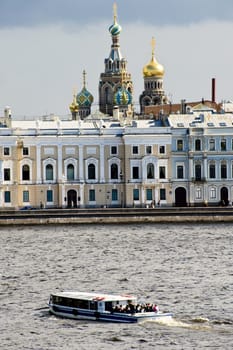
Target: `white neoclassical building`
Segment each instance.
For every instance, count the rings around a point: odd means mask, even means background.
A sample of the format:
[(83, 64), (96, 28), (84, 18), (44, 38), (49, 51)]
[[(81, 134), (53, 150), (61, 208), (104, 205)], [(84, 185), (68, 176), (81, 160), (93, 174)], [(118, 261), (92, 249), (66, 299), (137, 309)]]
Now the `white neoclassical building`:
[(159, 201), (165, 205), (172, 204), (172, 197), (170, 189), (170, 167), (171, 136), (170, 127), (164, 127), (162, 121), (148, 120), (133, 120), (129, 118), (115, 118), (102, 115), (101, 119), (95, 115), (85, 120), (62, 120), (53, 116), (45, 120), (41, 119), (27, 121), (23, 120), (12, 120), (11, 116), (1, 121), (0, 134), (0, 208), (19, 208), (27, 206), (36, 207), (129, 207), (136, 206), (143, 207), (148, 206)]
[(183, 115), (178, 114), (169, 116), (168, 120), (172, 131), (172, 146), (171, 155), (173, 192), (174, 194), (173, 202), (177, 205), (219, 205), (225, 205), (232, 204), (233, 200), (233, 113), (225, 113), (217, 114), (210, 110), (203, 108), (204, 109)]

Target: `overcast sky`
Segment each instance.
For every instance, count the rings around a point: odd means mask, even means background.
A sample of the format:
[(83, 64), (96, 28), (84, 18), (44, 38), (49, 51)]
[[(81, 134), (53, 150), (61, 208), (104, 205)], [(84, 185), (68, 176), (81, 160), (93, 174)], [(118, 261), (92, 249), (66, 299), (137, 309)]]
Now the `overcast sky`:
[[(53, 113), (60, 115), (69, 113), (68, 107), (72, 99), (73, 89), (82, 90), (82, 69), (87, 71), (87, 87), (94, 96), (95, 104), (98, 104), (98, 84), (100, 73), (104, 71), (104, 59), (110, 54), (111, 38), (107, 28), (113, 23), (113, 0), (103, 0), (84, 1), (78, 0), (0, 0), (0, 116), (6, 104), (11, 106), (13, 115), (41, 115)], [(233, 100), (233, 90), (232, 86), (233, 76), (233, 47), (232, 43), (233, 29), (233, 0), (117, 0), (118, 20), (122, 27), (120, 39), (121, 51), (128, 62), (128, 70), (132, 75), (134, 86), (134, 102), (138, 104), (138, 98), (144, 87), (143, 83), (142, 68), (151, 58), (151, 36), (156, 38), (156, 58), (165, 67), (164, 90), (174, 103), (183, 99), (195, 101), (211, 98), (211, 78), (216, 77), (216, 101)]]

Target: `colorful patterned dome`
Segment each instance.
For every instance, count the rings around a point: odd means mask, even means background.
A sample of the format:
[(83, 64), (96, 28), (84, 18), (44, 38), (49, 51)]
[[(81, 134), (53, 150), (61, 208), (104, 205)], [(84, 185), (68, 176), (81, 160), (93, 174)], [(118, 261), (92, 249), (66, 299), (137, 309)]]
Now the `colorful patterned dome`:
[(114, 103), (117, 105), (128, 105), (132, 103), (132, 96), (130, 92), (124, 87), (122, 87), (115, 93), (114, 98)]
[(122, 29), (120, 25), (116, 22), (117, 23), (112, 24), (109, 28), (109, 31), (113, 37), (114, 36), (119, 35)]
[(90, 106), (93, 102), (94, 99), (91, 93), (84, 87), (83, 88), (79, 94), (77, 94), (76, 100), (79, 106)]
[(84, 69), (83, 74), (83, 87), (80, 93), (77, 94), (76, 100), (79, 106), (82, 107), (87, 107), (92, 105), (94, 99), (92, 94), (86, 89), (86, 73)]

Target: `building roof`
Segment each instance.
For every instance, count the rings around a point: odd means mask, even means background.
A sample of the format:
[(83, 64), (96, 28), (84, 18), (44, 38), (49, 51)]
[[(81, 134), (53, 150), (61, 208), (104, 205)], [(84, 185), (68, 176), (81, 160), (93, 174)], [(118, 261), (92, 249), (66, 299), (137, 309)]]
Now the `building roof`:
[(215, 114), (208, 112), (202, 112), (204, 113), (182, 114), (173, 114), (168, 117), (169, 124), (173, 128), (207, 128), (228, 127), (232, 127), (233, 125), (233, 115), (231, 114)]

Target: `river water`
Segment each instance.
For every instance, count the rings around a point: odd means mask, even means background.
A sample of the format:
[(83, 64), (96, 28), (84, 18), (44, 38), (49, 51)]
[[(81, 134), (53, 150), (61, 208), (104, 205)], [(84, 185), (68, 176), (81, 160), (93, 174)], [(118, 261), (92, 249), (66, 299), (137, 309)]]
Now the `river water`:
[[(0, 349), (7, 350), (56, 350), (62, 349), (77, 350), (88, 350), (173, 349), (233, 349), (233, 343), (233, 229), (231, 224), (147, 224), (131, 225), (80, 225), (0, 227)], [(137, 295), (143, 301), (157, 303), (162, 311), (170, 311), (174, 313), (174, 318), (171, 322), (163, 323), (147, 322), (140, 324), (116, 324), (63, 319), (50, 315), (46, 306), (50, 293), (59, 290), (99, 291), (110, 293), (131, 293)]]

